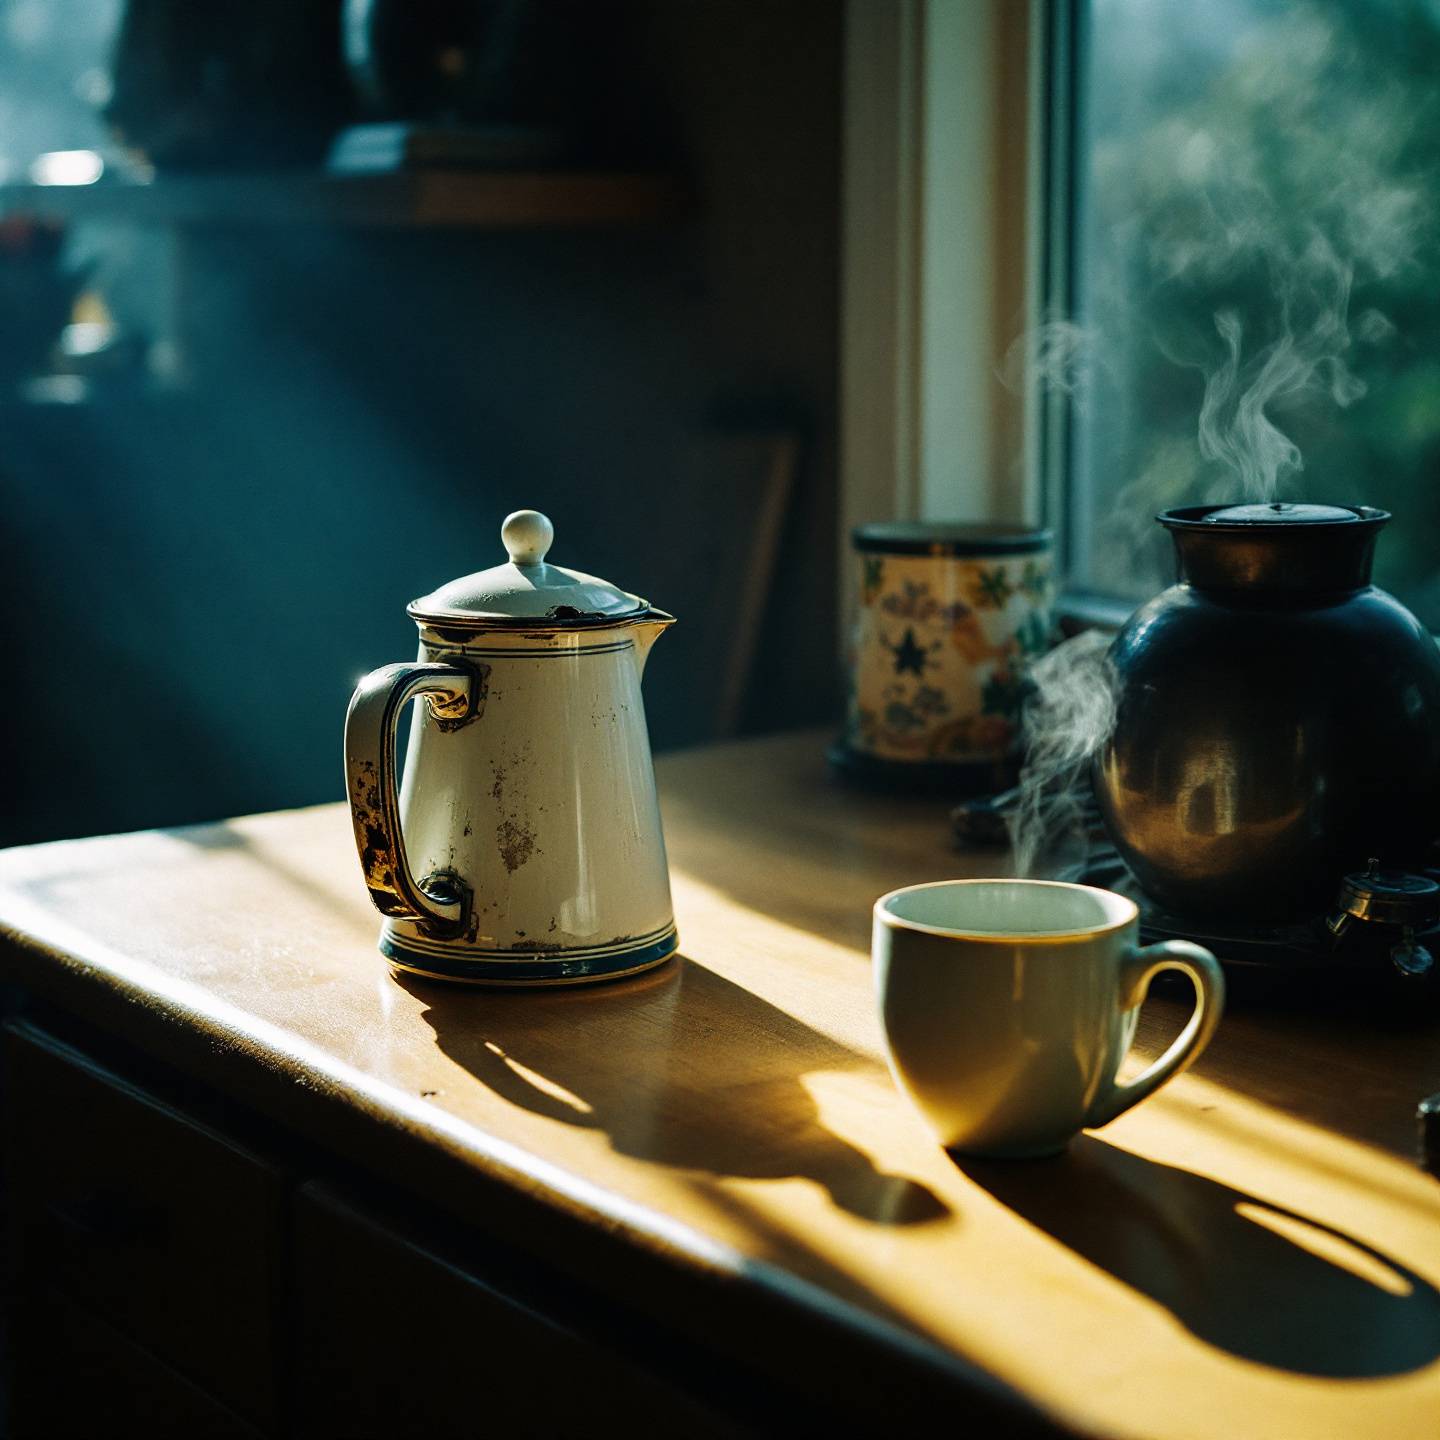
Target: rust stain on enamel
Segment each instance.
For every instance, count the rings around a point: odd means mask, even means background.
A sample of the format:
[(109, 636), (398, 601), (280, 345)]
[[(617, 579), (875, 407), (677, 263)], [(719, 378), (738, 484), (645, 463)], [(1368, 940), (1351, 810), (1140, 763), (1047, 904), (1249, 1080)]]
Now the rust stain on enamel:
[(522, 866), (530, 859), (535, 847), (535, 838), (532, 832), (513, 819), (505, 818), (498, 824), (496, 833), (500, 856), (508, 871), (512, 873)]

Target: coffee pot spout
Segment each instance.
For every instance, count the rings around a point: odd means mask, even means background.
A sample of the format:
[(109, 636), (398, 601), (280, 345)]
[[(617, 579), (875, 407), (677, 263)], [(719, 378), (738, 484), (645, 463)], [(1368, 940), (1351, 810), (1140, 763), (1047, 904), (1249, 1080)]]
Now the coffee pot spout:
[(634, 655), (637, 677), (642, 677), (652, 647), (656, 639), (677, 620), (674, 616), (652, 606), (630, 627), (634, 633)]

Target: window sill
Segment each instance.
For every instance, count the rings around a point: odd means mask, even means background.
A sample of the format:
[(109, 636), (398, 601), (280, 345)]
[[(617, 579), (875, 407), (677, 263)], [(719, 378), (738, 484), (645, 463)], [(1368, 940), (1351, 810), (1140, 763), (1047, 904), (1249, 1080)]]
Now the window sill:
[(1117, 632), (1140, 603), (1098, 593), (1082, 591), (1066, 591), (1060, 596), (1057, 608), (1057, 618), (1061, 628), (1067, 636), (1086, 629), (1098, 629)]

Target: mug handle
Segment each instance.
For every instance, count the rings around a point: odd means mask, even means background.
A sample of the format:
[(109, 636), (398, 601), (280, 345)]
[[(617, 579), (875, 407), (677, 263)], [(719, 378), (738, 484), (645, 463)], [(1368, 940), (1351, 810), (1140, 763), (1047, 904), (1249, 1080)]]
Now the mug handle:
[(1188, 975), (1196, 990), (1196, 1005), (1185, 1027), (1168, 1049), (1134, 1080), (1124, 1084), (1113, 1078), (1092, 1104), (1084, 1122), (1085, 1128), (1099, 1128), (1117, 1118), (1191, 1065), (1206, 1048), (1222, 1015), (1225, 992), (1223, 971), (1215, 956), (1203, 947), (1184, 940), (1170, 940), (1146, 947), (1132, 949), (1120, 966), (1120, 1007), (1126, 1011), (1141, 1005), (1156, 974), (1170, 969)]
[(443, 663), (413, 663), (382, 666), (362, 678), (351, 699), (345, 723), (345, 761), (347, 789), (357, 850), (371, 900), (383, 915), (417, 921), (425, 932), (442, 939), (462, 933), (471, 908), (471, 889), (457, 874), (445, 870), (417, 881), (410, 869), (400, 825), (396, 762), (396, 732), (401, 714), (411, 701), (423, 696), (441, 729), (456, 729), (479, 717), (484, 705), (488, 667)]

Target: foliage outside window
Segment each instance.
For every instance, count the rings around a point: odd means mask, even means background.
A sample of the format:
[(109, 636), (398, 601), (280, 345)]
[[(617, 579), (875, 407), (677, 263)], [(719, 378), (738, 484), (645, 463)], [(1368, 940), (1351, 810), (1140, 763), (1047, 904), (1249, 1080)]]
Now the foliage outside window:
[(1073, 328), (1048, 345), (1050, 360), (1074, 386), (1070, 515), (1073, 578), (1082, 588), (1139, 598), (1170, 579), (1168, 549), (1150, 517), (1167, 506), (1242, 497), (1378, 504), (1397, 517), (1380, 544), (1377, 578), (1440, 629), (1440, 570), (1435, 543), (1440, 508), (1440, 305), (1435, 238), (1440, 178), (1440, 0), (1089, 0), (1078, 15)]

